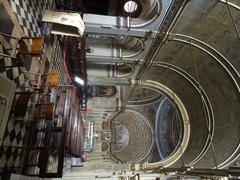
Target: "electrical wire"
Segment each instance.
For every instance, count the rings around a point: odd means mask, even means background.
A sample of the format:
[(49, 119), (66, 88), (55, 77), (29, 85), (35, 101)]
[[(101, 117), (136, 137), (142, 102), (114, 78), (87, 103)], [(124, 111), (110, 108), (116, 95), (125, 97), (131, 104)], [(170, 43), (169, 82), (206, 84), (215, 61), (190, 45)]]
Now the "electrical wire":
[(229, 0), (226, 0), (226, 3), (230, 16), (235, 29), (236, 33), (238, 37), (240, 43), (240, 31), (239, 33), (238, 28), (234, 20), (234, 18), (229, 4)]
[(211, 146), (214, 160), (215, 168), (217, 168), (217, 162), (215, 152), (215, 148), (213, 142), (213, 138), (211, 134), (209, 124), (207, 119), (208, 119), (207, 113), (205, 107), (204, 108), (204, 103), (201, 87), (199, 75), (197, 64), (195, 57), (193, 56), (193, 52), (191, 44), (191, 42), (189, 39), (188, 41), (190, 49), (190, 53), (192, 58), (195, 72), (196, 78), (198, 85), (199, 90), (201, 98), (201, 101), (204, 113), (205, 118), (208, 131), (208, 136), (209, 134)]

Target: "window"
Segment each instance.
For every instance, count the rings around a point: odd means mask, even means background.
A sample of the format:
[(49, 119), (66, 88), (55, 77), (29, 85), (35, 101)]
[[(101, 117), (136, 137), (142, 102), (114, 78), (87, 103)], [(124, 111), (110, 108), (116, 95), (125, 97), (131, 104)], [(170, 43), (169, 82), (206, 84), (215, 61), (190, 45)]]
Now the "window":
[(124, 10), (128, 13), (132, 13), (136, 11), (138, 7), (137, 3), (134, 1), (130, 1), (132, 0), (128, 1), (124, 4)]

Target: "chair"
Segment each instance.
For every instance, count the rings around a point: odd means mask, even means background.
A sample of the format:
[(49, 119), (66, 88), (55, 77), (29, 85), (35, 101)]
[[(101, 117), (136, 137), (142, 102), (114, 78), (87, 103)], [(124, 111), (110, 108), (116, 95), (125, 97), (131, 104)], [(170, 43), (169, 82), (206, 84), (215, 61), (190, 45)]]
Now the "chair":
[(34, 121), (37, 121), (42, 119), (47, 120), (49, 121), (53, 119), (54, 111), (54, 103), (50, 102), (46, 102), (48, 103), (43, 103), (35, 104), (34, 117)]
[(57, 88), (58, 83), (59, 73), (54, 71), (53, 71), (49, 73), (44, 73), (44, 74), (33, 72), (25, 71), (21, 71), (25, 74), (33, 75), (34, 76), (38, 78), (33, 79), (27, 78), (30, 80), (28, 81), (34, 82), (34, 81), (36, 82), (35, 86), (31, 86), (30, 88), (42, 90), (47, 87), (53, 88), (53, 89)]
[(41, 37), (22, 37), (19, 41), (19, 45), (21, 45), (21, 43), (25, 43), (24, 40), (32, 40), (32, 42), (29, 49), (19, 49), (18, 54), (22, 54), (36, 56), (41, 56), (43, 53), (44, 38), (40, 36)]
[[(55, 107), (55, 104), (51, 102), (46, 102), (46, 98), (41, 99), (39, 96), (49, 94), (47, 93), (43, 93), (45, 88), (48, 87), (54, 89), (57, 87), (58, 81), (58, 72), (52, 71), (52, 72), (44, 74), (29, 72), (24, 72), (27, 73), (33, 74), (38, 76), (37, 81), (37, 87), (31, 87), (33, 86), (28, 87), (32, 89), (37, 90), (37, 92), (18, 92), (14, 93), (20, 95), (16, 102), (14, 112), (13, 112), (15, 117), (19, 120), (24, 120), (24, 118), (29, 109), (29, 101), (33, 94), (37, 95), (38, 97), (37, 96), (38, 99), (34, 102), (32, 106), (34, 112), (34, 118), (30, 120), (34, 121), (32, 120), (35, 118), (39, 119), (52, 120), (53, 118), (54, 111)], [(48, 81), (47, 77), (50, 77), (49, 82)]]
[[(42, 120), (52, 120), (54, 115), (54, 109), (55, 107), (53, 102), (42, 102), (38, 99), (40, 99), (39, 94), (34, 92), (17, 92), (16, 95), (20, 95), (19, 96), (16, 101), (15, 105), (13, 108), (12, 112), (15, 120), (21, 120), (25, 122), (32, 122)], [(39, 95), (37, 100), (34, 102), (30, 104), (30, 100), (32, 96), (33, 97), (34, 93), (36, 95)], [(31, 118), (27, 117), (25, 120), (25, 117), (30, 110), (31, 108), (32, 110), (32, 116)]]
[(17, 100), (15, 105), (14, 110), (13, 112), (15, 117), (24, 118), (26, 114), (28, 107), (28, 103), (33, 93), (34, 92), (24, 92), (20, 93), (15, 93), (20, 95), (19, 96)]
[[(8, 68), (17, 67), (22, 67), (25, 65), (26, 57), (26, 56), (30, 55), (31, 56), (36, 56), (40, 57), (40, 62), (42, 59), (43, 50), (44, 42), (44, 38), (40, 36), (41, 37), (24, 37), (20, 38), (20, 39), (0, 32), (1, 38), (3, 40), (6, 38), (12, 39), (16, 40), (15, 45), (12, 49), (8, 43), (1, 42), (2, 48), (2, 52), (0, 52), (0, 56), (7, 57), (12, 59), (13, 65), (9, 66), (5, 66)], [(10, 49), (13, 52), (9, 53)]]
[(58, 83), (58, 79), (59, 75), (58, 72), (53, 71), (49, 74), (45, 74), (42, 76), (49, 75), (50, 75), (50, 80), (49, 84), (51, 88), (56, 88)]
[[(1, 49), (0, 56), (12, 58), (16, 58), (16, 54), (18, 46), (18, 43), (19, 39), (15, 37), (13, 37), (7, 34), (0, 32), (0, 39)], [(11, 39), (14, 39), (15, 41), (15, 45), (13, 48), (10, 43), (9, 44), (7, 40), (10, 39), (9, 41), (9, 43)], [(11, 50), (12, 51), (11, 53), (7, 52)]]

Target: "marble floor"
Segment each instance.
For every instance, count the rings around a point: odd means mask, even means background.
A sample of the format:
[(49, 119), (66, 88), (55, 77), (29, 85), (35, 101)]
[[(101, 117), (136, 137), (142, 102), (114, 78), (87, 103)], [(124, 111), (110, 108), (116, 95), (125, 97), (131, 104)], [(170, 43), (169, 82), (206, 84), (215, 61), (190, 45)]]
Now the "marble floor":
[[(41, 63), (36, 57), (32, 58), (27, 58), (26, 62), (24, 67), (16, 67), (10, 68), (6, 67), (12, 65), (12, 60), (9, 58), (4, 58), (0, 55), (0, 74), (6, 77), (11, 80), (15, 83), (17, 87), (17, 91), (26, 91), (28, 87), (31, 83), (29, 79), (32, 78), (23, 73), (25, 71), (29, 71), (39, 73), (48, 72), (51, 57), (51, 53), (52, 46), (49, 41), (50, 37), (48, 27), (40, 23), (42, 12), (46, 9), (50, 8), (49, 1), (43, 0), (37, 1), (39, 0), (0, 0), (0, 20), (2, 24), (0, 27), (0, 32), (7, 34), (11, 36), (19, 38), (25, 36), (31, 37), (36, 36), (44, 36), (45, 40), (44, 49), (45, 49), (43, 59)], [(20, 170), (22, 157), (23, 157), (23, 151), (20, 147), (25, 147), (25, 141), (28, 131), (28, 129), (23, 122), (17, 120), (13, 118), (12, 114), (10, 113), (0, 148), (0, 172), (11, 171), (16, 172)], [(6, 43), (3, 45), (15, 46), (16, 42), (5, 37), (1, 36), (1, 42)]]
[[(0, 20), (1, 24), (0, 28), (0, 32), (18, 38), (26, 36), (29, 37), (40, 36), (44, 36), (44, 47), (42, 59), (40, 61), (39, 57), (31, 57), (27, 58), (23, 67), (11, 67), (13, 68), (6, 67), (13, 65), (12, 59), (0, 56), (0, 75), (9, 79), (16, 84), (16, 91), (32, 91), (28, 87), (32, 85), (33, 81), (31, 80), (36, 78), (36, 76), (24, 73), (24, 71), (28, 71), (41, 74), (48, 73), (52, 71), (56, 71), (59, 72), (58, 85), (65, 85), (69, 83), (65, 74), (65, 70), (63, 61), (63, 57), (60, 45), (57, 37), (50, 34), (51, 27), (40, 22), (45, 9), (50, 9), (54, 8), (53, 0), (0, 0)], [(0, 150), (0, 175), (8, 172), (21, 173), (24, 156), (24, 149), (27, 145), (27, 141), (31, 135), (31, 127), (27, 125), (22, 121), (14, 119), (13, 115), (10, 113), (3, 135)], [(16, 41), (13, 40), (0, 35), (0, 51), (2, 46), (11, 48), (16, 46)], [(33, 165), (39, 153), (31, 152), (30, 160)], [(55, 157), (51, 157), (53, 163), (48, 166), (50, 167), (55, 167)], [(13, 103), (17, 100), (18, 96), (15, 96)], [(31, 171), (35, 171), (38, 169), (34, 169)]]

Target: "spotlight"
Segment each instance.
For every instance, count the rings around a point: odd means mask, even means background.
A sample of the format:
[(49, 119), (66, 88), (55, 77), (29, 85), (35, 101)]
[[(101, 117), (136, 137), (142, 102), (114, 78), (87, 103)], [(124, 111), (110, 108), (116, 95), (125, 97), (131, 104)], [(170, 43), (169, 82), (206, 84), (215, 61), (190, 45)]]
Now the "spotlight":
[(83, 86), (84, 84), (84, 80), (83, 80), (80, 78), (76, 76), (74, 78), (75, 82), (77, 82), (79, 84)]

